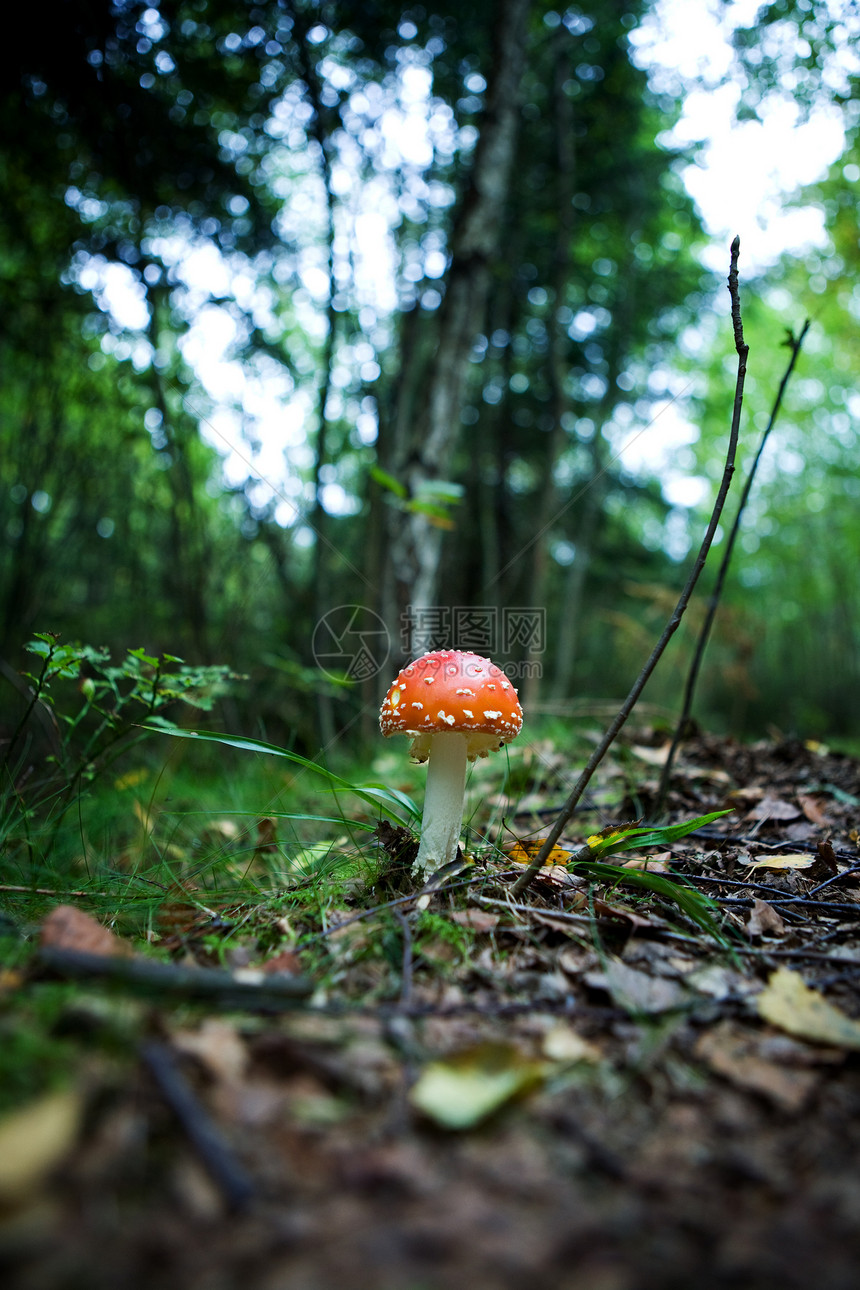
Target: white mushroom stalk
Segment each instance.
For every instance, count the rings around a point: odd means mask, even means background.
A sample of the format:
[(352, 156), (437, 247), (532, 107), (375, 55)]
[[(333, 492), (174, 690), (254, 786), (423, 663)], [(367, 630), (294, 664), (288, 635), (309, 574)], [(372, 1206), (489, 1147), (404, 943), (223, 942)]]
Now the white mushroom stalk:
[(380, 711), (380, 729), (385, 736), (401, 733), (412, 736), (410, 755), (415, 762), (429, 761), (420, 846), (416, 863), (423, 877), (455, 861), (462, 823), (467, 763), (497, 750), (517, 736), (522, 726), (522, 713), (515, 690), (502, 670), (488, 659), (467, 651), (439, 650), (428, 653), (406, 665), (391, 684)]
[(430, 737), (430, 745), (421, 838), (416, 864), (420, 872), (426, 876), (455, 860), (463, 820), (467, 758), (467, 737), (464, 733), (437, 733)]

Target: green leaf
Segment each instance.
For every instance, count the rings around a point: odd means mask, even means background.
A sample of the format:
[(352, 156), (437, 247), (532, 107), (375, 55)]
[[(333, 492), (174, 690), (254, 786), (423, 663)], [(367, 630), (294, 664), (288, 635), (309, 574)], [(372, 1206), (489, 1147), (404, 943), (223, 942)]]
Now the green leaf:
[(424, 1067), (410, 1093), (410, 1100), (414, 1106), (438, 1124), (447, 1129), (460, 1130), (472, 1128), (513, 1098), (537, 1086), (544, 1077), (544, 1065), (527, 1057), (511, 1044), (486, 1042), (474, 1046), (440, 1060), (431, 1062)]
[(370, 475), (380, 486), (391, 492), (401, 500), (405, 500), (408, 495), (408, 490), (401, 482), (378, 466), (375, 465), (370, 467)]
[(689, 834), (719, 818), (731, 813), (731, 809), (714, 812), (669, 826), (641, 826), (609, 832), (605, 835), (596, 835), (588, 840), (589, 849), (596, 858), (633, 849), (654, 846), (665, 846)]
[(374, 784), (356, 785), (316, 762), (295, 753), (257, 739), (246, 737), (226, 735), (215, 732), (181, 730), (177, 728), (166, 730), (150, 721), (142, 725), (142, 729), (179, 738), (195, 739), (204, 742), (212, 742), (246, 751), (282, 757), (325, 779), (330, 791), (347, 791), (406, 827), (419, 816), (418, 808), (405, 793)]

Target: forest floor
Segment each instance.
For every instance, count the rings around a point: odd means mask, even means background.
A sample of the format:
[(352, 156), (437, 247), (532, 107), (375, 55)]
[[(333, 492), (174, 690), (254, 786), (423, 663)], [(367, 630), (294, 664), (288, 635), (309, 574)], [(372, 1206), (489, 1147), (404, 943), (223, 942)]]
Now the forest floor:
[[(669, 810), (675, 820), (730, 806), (733, 813), (649, 858), (649, 866), (710, 896), (723, 939), (716, 939), (662, 894), (572, 877), (561, 865), (548, 869), (513, 903), (514, 866), (476, 866), (460, 886), (435, 896), (428, 916), (408, 900), (368, 914), (398, 891), (347, 894), (340, 912), (310, 947), (299, 915), (281, 924), (295, 946), (267, 958), (259, 932), (229, 964), (242, 1000), (221, 983), (209, 1003), (181, 998), (181, 971), (212, 969), (201, 924), (177, 931), (176, 980), (140, 985), (118, 940), (69, 902), (42, 923), (42, 954), (0, 976), (0, 1018), (82, 969), (77, 950), (104, 956), (113, 968), (76, 987), (52, 1025), (75, 1045), (70, 1082), (0, 1121), (0, 1281), (7, 1290), (173, 1290), (434, 1290), (439, 1287), (605, 1290), (744, 1290), (857, 1290), (860, 1275), (860, 763), (819, 746), (773, 742), (749, 747), (703, 735), (686, 744), (674, 778)], [(643, 768), (634, 798), (611, 808), (618, 821), (648, 814), (664, 749), (644, 736), (631, 754)], [(550, 799), (527, 801), (511, 832), (530, 836), (553, 819)], [(303, 973), (312, 977), (310, 998), (289, 998)], [(577, 816), (569, 829), (572, 849), (591, 828)], [(240, 909), (218, 915), (236, 927)]]

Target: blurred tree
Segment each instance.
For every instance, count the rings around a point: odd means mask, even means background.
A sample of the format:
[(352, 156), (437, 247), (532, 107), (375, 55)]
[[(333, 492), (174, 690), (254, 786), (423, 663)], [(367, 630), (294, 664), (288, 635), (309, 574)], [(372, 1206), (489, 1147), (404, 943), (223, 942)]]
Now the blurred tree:
[[(650, 7), (644, 0), (592, 0), (560, 12), (543, 0), (436, 4), (177, 0), (162, 4), (52, 3), (36, 38), (0, 50), (0, 502), (3, 647), (9, 653), (36, 627), (261, 667), (255, 698), (280, 735), (297, 728), (308, 745), (334, 730), (338, 689), (313, 666), (313, 626), (330, 607), (358, 602), (382, 611), (397, 650), (406, 612), (525, 607), (546, 612), (551, 644), (522, 635), (487, 646), (524, 669), (532, 704), (541, 667), (544, 699), (626, 687), (630, 643), (658, 598), (632, 595), (630, 582), (657, 588), (676, 582), (684, 518), (657, 481), (627, 474), (618, 451), (684, 385), (677, 339), (708, 316), (712, 284), (696, 259), (702, 230), (679, 177), (678, 158), (659, 141), (678, 113), (678, 99), (650, 90), (629, 38)], [(836, 258), (853, 265), (848, 169), (821, 196), (838, 246), (819, 274), (828, 285)], [(821, 377), (821, 434), (844, 425), (850, 382)], [(721, 384), (701, 405), (704, 452), (726, 434)], [(830, 578), (820, 586), (821, 610), (843, 594), (852, 529), (847, 525)], [(832, 344), (855, 315), (849, 288), (818, 301), (832, 313)], [(804, 34), (821, 4), (787, 6), (778, 15)], [(843, 454), (820, 487), (850, 490)], [(754, 45), (743, 37), (747, 66), (754, 75)], [(372, 713), (376, 679), (361, 692)], [(857, 625), (844, 611), (845, 640)]]

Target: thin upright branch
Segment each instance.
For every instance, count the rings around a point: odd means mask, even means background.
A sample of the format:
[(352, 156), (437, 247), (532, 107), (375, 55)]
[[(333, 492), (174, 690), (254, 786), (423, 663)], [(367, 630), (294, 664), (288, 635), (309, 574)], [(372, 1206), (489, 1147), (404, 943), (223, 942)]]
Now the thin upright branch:
[(742, 519), (765, 446), (779, 413), (784, 393), (797, 361), (803, 343), (811, 324), (807, 318), (797, 338), (789, 332), (787, 343), (791, 350), (790, 358), (780, 383), (766, 427), (744, 485), (733, 525), (728, 538), (713, 590), (710, 597), (706, 616), (701, 628), (686, 684), (682, 708), (661, 777), (654, 814), (659, 814), (667, 796), (674, 759), (679, 745), (686, 735), (700, 669), (720, 601)]
[(735, 345), (738, 356), (738, 366), (732, 420), (723, 475), (707, 530), (695, 562), (675, 608), (661, 636), (618, 713), (581, 774), (538, 853), (518, 880), (511, 892), (514, 899), (525, 890), (543, 866), (577, 806), (595, 771), (629, 717), (666, 647), (679, 625), (703, 568), (719, 523), (733, 475), (738, 440), (748, 353), (748, 346), (744, 339), (740, 305), (737, 268), (740, 245), (739, 237), (735, 237), (731, 246), (730, 270), (728, 278)]

